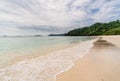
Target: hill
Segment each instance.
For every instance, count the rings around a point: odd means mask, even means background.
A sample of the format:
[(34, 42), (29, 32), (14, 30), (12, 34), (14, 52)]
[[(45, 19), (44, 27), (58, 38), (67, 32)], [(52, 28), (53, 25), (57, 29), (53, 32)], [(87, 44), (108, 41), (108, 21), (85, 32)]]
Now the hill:
[(119, 28), (115, 28), (108, 31), (103, 34), (105, 35), (110, 35), (108, 34), (116, 35), (120, 35), (120, 26)]
[(119, 20), (115, 20), (117, 21), (113, 21), (108, 23), (96, 23), (90, 26), (86, 27), (84, 27), (72, 30), (65, 34), (67, 36), (90, 36), (103, 35), (120, 35), (120, 21)]

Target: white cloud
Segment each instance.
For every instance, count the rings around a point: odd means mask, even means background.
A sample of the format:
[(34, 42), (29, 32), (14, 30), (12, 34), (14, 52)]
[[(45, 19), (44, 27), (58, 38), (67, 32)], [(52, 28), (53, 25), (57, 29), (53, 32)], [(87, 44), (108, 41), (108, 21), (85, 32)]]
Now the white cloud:
[[(9, 34), (9, 33), (13, 34), (28, 33), (36, 33), (29, 30), (27, 30), (20, 28), (25, 26), (29, 28), (29, 27), (34, 26), (32, 27), (36, 26), (41, 30), (36, 30), (37, 33), (43, 33), (47, 34), (51, 32), (49, 30), (50, 28), (55, 29), (56, 27), (56, 31), (54, 33), (58, 32), (60, 29), (60, 32), (64, 32), (69, 29), (73, 29), (74, 27), (88, 25), (98, 21), (101, 22), (109, 21), (117, 19), (120, 19), (120, 14), (119, 16), (120, 10), (120, 0), (0, 0), (0, 33), (5, 33)], [(44, 31), (42, 31), (42, 26), (45, 27), (45, 26), (49, 26), (48, 30)], [(8, 22), (13, 24), (9, 26)], [(1, 25), (3, 23), (6, 25)]]
[[(103, 21), (103, 22), (107, 21), (111, 21), (112, 18), (118, 19), (116, 18), (120, 19), (119, 15), (120, 11), (120, 6), (116, 6), (116, 5), (120, 5), (120, 0), (116, 1), (118, 0), (115, 1), (105, 2), (105, 0), (103, 2), (104, 4), (101, 3), (101, 6), (97, 7), (100, 9), (96, 14), (92, 15), (92, 17), (94, 20), (95, 21), (99, 21), (99, 22)], [(117, 11), (117, 12), (116, 13), (116, 11)]]

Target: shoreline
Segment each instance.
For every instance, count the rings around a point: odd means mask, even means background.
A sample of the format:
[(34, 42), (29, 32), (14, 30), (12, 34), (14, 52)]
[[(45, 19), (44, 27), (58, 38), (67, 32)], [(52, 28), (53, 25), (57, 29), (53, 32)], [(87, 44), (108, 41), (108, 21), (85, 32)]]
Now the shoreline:
[[(0, 77), (2, 81), (6, 81), (4, 77), (8, 76), (12, 77), (11, 80), (16, 79), (14, 80), (23, 80), (19, 78), (17, 79), (16, 76), (19, 76), (23, 77), (23, 74), (27, 74), (25, 76), (25, 78), (29, 78), (26, 76), (29, 76), (31, 71), (38, 71), (42, 69), (41, 65), (42, 63), (42, 61), (46, 63), (48, 62), (47, 66), (46, 68), (46, 65), (43, 65), (45, 70), (43, 72), (37, 73), (38, 79), (35, 80), (37, 81), (41, 80), (44, 81), (43, 79), (50, 79), (50, 77), (48, 78), (45, 77), (51, 76), (51, 80), (47, 80), (50, 81), (116, 81), (114, 80), (119, 81), (120, 79), (119, 77), (120, 73), (120, 66), (119, 60), (120, 62), (120, 55), (117, 53), (120, 53), (120, 47), (119, 49), (120, 43), (117, 41), (120, 40), (120, 36), (100, 36), (96, 39), (85, 41), (89, 43), (82, 42), (77, 45), (78, 43), (70, 45), (66, 46), (68, 47), (61, 48), (57, 50), (47, 54), (48, 55), (42, 56), (36, 55), (28, 57), (24, 57), (19, 59), (15, 59), (16, 62), (14, 62), (10, 65), (0, 69)], [(74, 58), (72, 54), (81, 53), (79, 52), (83, 51), (83, 55), (77, 54), (78, 56)], [(32, 78), (28, 81), (32, 81), (35, 77), (37, 75), (32, 75)], [(5, 71), (6, 74), (1, 76), (2, 72), (4, 72), (4, 70), (8, 70), (8, 72)], [(42, 73), (45, 73), (44, 78), (40, 78), (42, 75)], [(90, 41), (93, 41), (94, 45), (90, 44)], [(84, 50), (86, 47), (90, 49), (88, 50)], [(27, 72), (23, 72), (26, 71), (23, 69), (28, 69), (28, 71)], [(18, 70), (20, 71), (15, 70), (13, 68), (19, 69)], [(48, 66), (52, 68), (47, 69)], [(21, 71), (20, 74), (20, 76), (18, 72)], [(54, 64), (58, 66), (56, 66), (54, 67)], [(46, 75), (46, 71), (47, 73), (49, 75)], [(8, 73), (10, 75), (5, 75)], [(74, 59), (75, 60), (70, 60), (70, 59)], [(60, 58), (56, 58), (56, 56), (58, 57)], [(68, 57), (68, 55), (69, 56), (69, 60)], [(15, 75), (12, 74), (16, 73), (15, 74)], [(83, 47), (80, 46), (82, 45)], [(63, 59), (64, 57), (64, 61)], [(59, 64), (60, 62), (60, 66)], [(53, 66), (51, 66), (52, 64)], [(70, 46), (72, 47), (69, 47)], [(80, 50), (81, 49), (83, 50)], [(70, 54), (70, 57), (69, 55)], [(50, 59), (52, 60), (49, 60)], [(18, 66), (20, 67), (17, 67)], [(33, 66), (35, 67), (32, 67)], [(34, 69), (35, 68), (37, 69)], [(114, 72), (111, 72), (112, 71)], [(115, 74), (117, 75), (114, 75)]]
[[(28, 59), (26, 60), (34, 59), (40, 57), (46, 56), (50, 54), (51, 53), (59, 51), (64, 49), (68, 49), (68, 48), (76, 46), (78, 44), (80, 44), (80, 41), (79, 43), (67, 44), (59, 45), (55, 45), (51, 47), (52, 46), (50, 46), (46, 48), (45, 47), (40, 49), (40, 51), (38, 47), (38, 49), (36, 49), (29, 51), (24, 52), (23, 55), (20, 56), (18, 55), (15, 56), (14, 55), (14, 53), (13, 52), (9, 53), (6, 53), (4, 54), (13, 55), (14, 56), (14, 57), (9, 61), (11, 62), (3, 63), (5, 64), (1, 66), (0, 69), (6, 67), (10, 66), (20, 61), (24, 60)], [(42, 53), (41, 51), (42, 49)], [(31, 54), (29, 54), (30, 52)], [(44, 51), (43, 52), (43, 50), (44, 50)], [(46, 50), (47, 50), (47, 51), (46, 52)], [(31, 52), (32, 52), (33, 53), (31, 53)]]
[[(12, 52), (6, 52), (5, 54), (10, 57), (7, 58), (11, 57), (12, 54), (13, 56), (14, 57), (10, 60), (9, 61), (9, 62), (3, 64), (0, 68), (5, 68), (3, 67), (11, 66), (11, 65), (16, 63), (17, 62), (27, 59), (33, 59), (41, 56), (45, 56), (50, 54), (51, 53), (63, 50), (64, 49), (66, 49), (77, 46), (79, 44), (84, 41), (80, 41), (78, 42), (71, 43), (69, 44), (70, 43), (64, 44), (59, 44), (46, 47), (48, 48), (44, 47), (39, 49), (40, 48), (35, 48), (31, 50), (27, 51), (23, 50), (25, 52), (18, 53), (18, 55), (13, 55), (16, 53)], [(90, 37), (94, 39), (97, 38), (99, 37), (97, 36), (95, 37), (93, 36)], [(92, 40), (91, 38), (90, 40)], [(42, 53), (41, 51), (42, 49)]]
[[(69, 70), (62, 73), (58, 75), (56, 81), (120, 81), (119, 74), (120, 76), (120, 65), (119, 61), (120, 57), (119, 52), (120, 54), (120, 42), (117, 40), (120, 40), (120, 35), (116, 36), (99, 36), (99, 38), (103, 38), (99, 41), (94, 43), (94, 47), (92, 48), (91, 48), (90, 52), (86, 54), (83, 58), (78, 60), (74, 62), (75, 66), (74, 66)], [(114, 75), (115, 74), (117, 75)]]
[[(5, 73), (4, 75), (3, 73), (3, 76), (1, 72), (0, 77), (3, 81), (6, 81), (6, 78), (4, 77), (8, 76), (8, 75), (6, 75), (6, 73), (8, 74), (9, 72), (9, 79), (10, 77), (11, 79), (9, 80), (21, 80), (23, 79), (21, 78), (26, 79), (30, 77), (27, 77), (31, 75), (31, 73), (28, 73), (32, 71), (34, 73), (35, 70), (36, 73), (36, 75), (32, 75), (32, 78), (28, 81), (31, 81), (37, 77), (34, 76), (38, 76), (36, 80), (37, 81), (38, 79), (38, 81), (42, 79), (48, 79), (52, 79), (52, 81), (55, 81), (56, 77), (54, 76), (58, 76), (56, 75), (63, 73), (64, 71), (68, 71), (68, 69), (69, 69), (74, 65), (73, 62), (78, 59), (83, 57), (85, 54), (89, 52), (89, 50), (93, 45), (94, 41), (98, 40), (96, 39), (92, 39), (94, 40), (90, 40), (88, 41), (82, 42), (76, 46), (76, 45), (72, 47), (65, 49), (55, 52), (52, 53), (46, 56), (34, 58), (32, 59), (27, 59), (16, 63), (11, 66), (6, 67), (2, 69), (0, 69), (0, 71)], [(24, 73), (25, 77), (17, 78), (17, 76), (23, 76)], [(44, 75), (42, 74), (45, 74), (43, 78), (39, 78)], [(50, 76), (52, 77), (47, 78), (45, 77)], [(27, 72), (23, 72), (25, 71), (27, 70)], [(80, 54), (78, 53), (81, 52)], [(12, 69), (15, 68), (17, 69)], [(47, 75), (46, 73), (47, 70)], [(74, 56), (73, 54), (74, 52)], [(44, 69), (43, 67), (44, 65)], [(34, 70), (32, 69), (36, 69)], [(20, 70), (20, 74), (19, 72)], [(41, 80), (43, 81), (45, 80)], [(49, 81), (51, 80), (47, 80)], [(7, 70), (9, 71), (6, 71)], [(41, 72), (42, 71), (44, 72)], [(14, 74), (16, 75), (13, 75)]]

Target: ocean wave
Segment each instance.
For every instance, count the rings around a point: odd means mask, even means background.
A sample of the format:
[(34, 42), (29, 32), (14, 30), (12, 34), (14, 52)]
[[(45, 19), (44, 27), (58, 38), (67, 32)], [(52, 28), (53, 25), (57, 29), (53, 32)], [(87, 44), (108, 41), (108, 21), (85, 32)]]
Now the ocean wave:
[(93, 45), (93, 43), (98, 39), (94, 39), (92, 40), (83, 42), (82, 41), (79, 45), (65, 49), (58, 51), (52, 53), (46, 56), (42, 56), (32, 59), (28, 59), (20, 61), (10, 66), (5, 67), (0, 69), (0, 81), (54, 81), (56, 80), (56, 76), (61, 73), (68, 70), (69, 69), (73, 66), (74, 66), (74, 63), (73, 62), (78, 59), (83, 57), (84, 55), (88, 53), (90, 49)]

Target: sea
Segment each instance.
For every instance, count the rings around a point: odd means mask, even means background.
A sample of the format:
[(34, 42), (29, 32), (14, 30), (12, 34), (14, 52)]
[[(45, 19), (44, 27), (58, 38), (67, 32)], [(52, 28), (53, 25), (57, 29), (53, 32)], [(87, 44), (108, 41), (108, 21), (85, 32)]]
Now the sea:
[(0, 81), (55, 81), (57, 75), (71, 68), (74, 64), (73, 62), (78, 59), (83, 57), (86, 53), (88, 53), (90, 48), (92, 47), (94, 42), (96, 41), (96, 37), (84, 36), (67, 36), (46, 36), (42, 37), (1, 37), (0, 40)]

